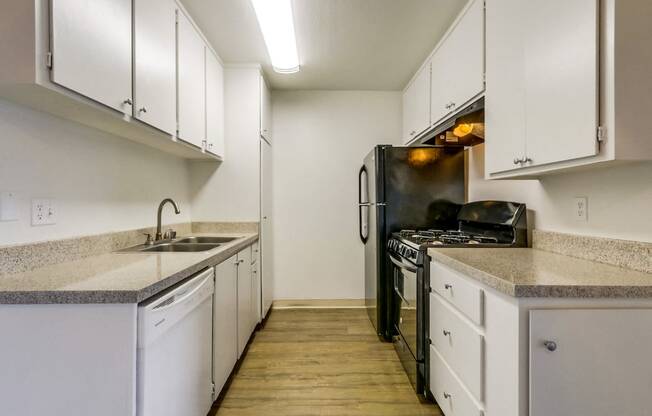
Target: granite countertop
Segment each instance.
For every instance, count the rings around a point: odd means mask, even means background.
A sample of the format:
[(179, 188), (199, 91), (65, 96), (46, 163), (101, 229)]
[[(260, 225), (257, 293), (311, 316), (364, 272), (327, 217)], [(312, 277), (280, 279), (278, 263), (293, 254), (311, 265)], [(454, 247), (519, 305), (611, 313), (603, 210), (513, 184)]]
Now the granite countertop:
[(457, 271), (505, 294), (516, 297), (622, 298), (652, 298), (652, 273), (647, 273), (535, 249), (525, 248), (431, 248), (428, 252), (432, 259), (440, 262)]
[(164, 253), (120, 252), (108, 253), (59, 264), (47, 266), (28, 271), (0, 277), (0, 304), (79, 304), (102, 303), (138, 303), (168, 288), (202, 270), (220, 263), (258, 240), (258, 233), (233, 233), (225, 234), (203, 233), (200, 235), (239, 237), (233, 241), (211, 250), (193, 253), (173, 252)]

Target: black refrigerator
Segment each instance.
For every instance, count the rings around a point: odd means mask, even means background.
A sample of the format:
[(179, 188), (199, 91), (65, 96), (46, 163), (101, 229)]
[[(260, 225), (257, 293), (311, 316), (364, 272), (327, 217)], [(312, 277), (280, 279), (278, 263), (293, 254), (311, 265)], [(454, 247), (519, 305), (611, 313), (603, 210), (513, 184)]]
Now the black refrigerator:
[(387, 145), (378, 145), (367, 155), (359, 172), (359, 235), (365, 247), (364, 279), (366, 308), (370, 319), (379, 336), (384, 340), (391, 341), (394, 326), (390, 324), (394, 313), (389, 260), (387, 253), (387, 243), (392, 233), (404, 229), (457, 229), (456, 216), (466, 197), (465, 158), (466, 153), (463, 147), (435, 146), (413, 147), (395, 147)]

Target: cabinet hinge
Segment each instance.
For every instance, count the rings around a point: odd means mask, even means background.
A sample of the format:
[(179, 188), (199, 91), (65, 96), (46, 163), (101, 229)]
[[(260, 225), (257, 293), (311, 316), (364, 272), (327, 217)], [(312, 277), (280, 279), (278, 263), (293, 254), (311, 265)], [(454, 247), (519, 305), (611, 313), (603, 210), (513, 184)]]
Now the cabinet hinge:
[(46, 55), (46, 67), (50, 69), (52, 69), (53, 65), (53, 56), (52, 52), (48, 52)]
[(599, 142), (603, 142), (606, 138), (606, 129), (602, 126), (598, 126), (597, 131), (597, 141)]

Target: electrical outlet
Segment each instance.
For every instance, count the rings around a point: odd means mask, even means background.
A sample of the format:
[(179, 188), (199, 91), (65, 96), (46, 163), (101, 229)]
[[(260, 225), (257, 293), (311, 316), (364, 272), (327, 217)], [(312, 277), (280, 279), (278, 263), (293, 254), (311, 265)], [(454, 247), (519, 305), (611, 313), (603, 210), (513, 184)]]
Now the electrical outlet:
[(575, 197), (574, 200), (573, 211), (574, 209), (574, 217), (577, 221), (584, 222), (588, 221), (588, 197)]
[(56, 223), (56, 207), (55, 200), (51, 199), (38, 198), (36, 199), (32, 199), (32, 226), (47, 225), (51, 225)]
[(0, 221), (14, 221), (18, 220), (18, 211), (16, 201), (16, 194), (13, 192), (0, 192)]

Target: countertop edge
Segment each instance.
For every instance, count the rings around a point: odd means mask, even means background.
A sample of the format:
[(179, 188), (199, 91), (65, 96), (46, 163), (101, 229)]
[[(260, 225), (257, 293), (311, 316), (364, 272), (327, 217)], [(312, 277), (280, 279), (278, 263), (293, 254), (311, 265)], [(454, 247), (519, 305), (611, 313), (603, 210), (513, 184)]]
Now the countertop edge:
[(639, 299), (652, 298), (652, 285), (648, 286), (606, 285), (602, 286), (584, 285), (539, 285), (515, 284), (499, 277), (476, 268), (462, 261), (449, 256), (442, 250), (429, 250), (429, 254), (432, 259), (438, 261), (454, 270), (467, 276), (505, 295), (516, 298), (618, 298)]
[(259, 241), (259, 234), (243, 237), (242, 240), (223, 250), (203, 260), (173, 274), (164, 279), (138, 290), (91, 290), (87, 291), (79, 290), (24, 291), (12, 291), (0, 292), (0, 305), (37, 305), (70, 304), (136, 304), (146, 300), (209, 267), (215, 266), (233, 256), (243, 249)]

